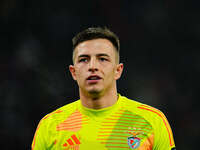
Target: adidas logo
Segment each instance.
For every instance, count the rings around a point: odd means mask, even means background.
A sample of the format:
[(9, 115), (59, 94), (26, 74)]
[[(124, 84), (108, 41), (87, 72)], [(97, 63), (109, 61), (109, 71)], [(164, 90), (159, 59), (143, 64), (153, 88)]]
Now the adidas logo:
[(63, 147), (67, 148), (64, 150), (79, 150), (79, 145), (81, 144), (79, 140), (76, 136), (76, 135), (73, 134), (70, 138), (65, 141), (67, 142), (63, 144)]

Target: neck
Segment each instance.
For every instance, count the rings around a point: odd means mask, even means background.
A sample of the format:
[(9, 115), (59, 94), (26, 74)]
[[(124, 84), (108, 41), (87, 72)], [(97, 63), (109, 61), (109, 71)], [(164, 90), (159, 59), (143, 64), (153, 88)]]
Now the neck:
[(116, 103), (118, 98), (117, 94), (116, 85), (114, 88), (102, 94), (101, 92), (99, 95), (100, 96), (95, 96), (95, 97), (89, 94), (84, 94), (84, 93), (80, 91), (80, 97), (82, 105), (88, 108), (97, 109), (105, 108), (111, 106)]

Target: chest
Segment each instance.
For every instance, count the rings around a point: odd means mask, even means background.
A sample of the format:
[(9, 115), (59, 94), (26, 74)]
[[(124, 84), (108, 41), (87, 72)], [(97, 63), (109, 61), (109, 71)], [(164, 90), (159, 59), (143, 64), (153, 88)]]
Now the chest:
[(133, 150), (131, 149), (140, 150), (151, 150), (153, 146), (153, 131), (152, 127), (146, 120), (139, 116), (133, 114), (125, 113), (118, 113), (120, 112), (110, 115), (104, 118), (92, 118), (85, 116), (73, 118), (69, 119), (69, 118), (59, 123), (56, 127), (52, 132), (51, 141), (53, 143), (52, 149), (67, 150), (126, 150)]

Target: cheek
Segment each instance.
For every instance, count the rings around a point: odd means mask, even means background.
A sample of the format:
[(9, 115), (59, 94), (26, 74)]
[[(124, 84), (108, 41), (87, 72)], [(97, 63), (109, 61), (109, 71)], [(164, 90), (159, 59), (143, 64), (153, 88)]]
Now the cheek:
[(108, 68), (106, 73), (108, 78), (112, 80), (114, 77), (115, 79), (115, 69), (113, 68)]
[(84, 76), (83, 74), (84, 72), (83, 67), (79, 66), (77, 67), (76, 68), (76, 74), (77, 80), (81, 80)]

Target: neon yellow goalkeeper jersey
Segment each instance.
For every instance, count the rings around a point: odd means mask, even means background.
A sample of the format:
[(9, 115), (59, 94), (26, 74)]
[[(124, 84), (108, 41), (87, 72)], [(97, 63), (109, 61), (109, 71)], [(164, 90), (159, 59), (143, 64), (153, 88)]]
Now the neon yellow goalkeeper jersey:
[(32, 150), (134, 150), (175, 150), (175, 146), (171, 129), (169, 124), (164, 114), (157, 109), (129, 99), (123, 96), (119, 95), (118, 101), (112, 106), (102, 109), (96, 110), (87, 108), (82, 105), (80, 100), (74, 102), (66, 105), (47, 115), (41, 120), (37, 128), (32, 144)]

